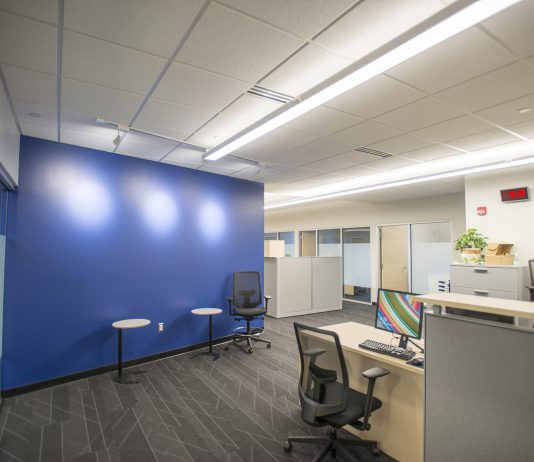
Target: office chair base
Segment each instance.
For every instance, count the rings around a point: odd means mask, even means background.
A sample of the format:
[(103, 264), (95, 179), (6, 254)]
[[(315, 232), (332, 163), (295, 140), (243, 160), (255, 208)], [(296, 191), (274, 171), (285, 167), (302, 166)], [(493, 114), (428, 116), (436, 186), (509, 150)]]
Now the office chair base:
[(380, 452), (377, 441), (356, 439), (337, 439), (337, 432), (335, 428), (330, 428), (327, 432), (327, 436), (309, 436), (289, 437), (283, 447), (285, 452), (290, 453), (293, 447), (293, 443), (315, 444), (328, 443), (314, 458), (312, 462), (317, 462), (321, 461), (328, 456), (329, 452), (334, 457), (339, 454), (345, 461), (356, 461), (355, 457), (349, 452), (345, 446), (370, 446), (372, 454), (376, 456), (380, 455)]
[[(267, 346), (267, 348), (271, 348), (271, 342), (260, 338), (257, 335), (259, 334), (247, 334), (249, 333), (239, 334), (233, 334), (233, 338), (232, 342), (227, 344), (224, 349), (225, 351), (229, 351), (231, 345), (237, 346), (241, 349), (249, 354), (252, 354), (254, 350), (251, 342), (256, 342), (265, 343)], [(247, 346), (247, 350), (244, 346), (240, 345), (240, 342), (245, 342), (246, 340)]]

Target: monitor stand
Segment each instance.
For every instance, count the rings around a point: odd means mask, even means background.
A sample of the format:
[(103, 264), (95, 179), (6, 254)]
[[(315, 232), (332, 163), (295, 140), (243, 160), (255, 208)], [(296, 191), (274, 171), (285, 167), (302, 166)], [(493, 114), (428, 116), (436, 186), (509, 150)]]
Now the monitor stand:
[(415, 346), (422, 352), (424, 352), (424, 349), (416, 343), (409, 338), (409, 337), (405, 335), (401, 335), (399, 342), (399, 348), (406, 349), (408, 348), (408, 344), (409, 342)]
[(406, 349), (407, 349), (408, 345), (409, 337), (404, 335), (401, 335), (399, 342), (399, 348)]

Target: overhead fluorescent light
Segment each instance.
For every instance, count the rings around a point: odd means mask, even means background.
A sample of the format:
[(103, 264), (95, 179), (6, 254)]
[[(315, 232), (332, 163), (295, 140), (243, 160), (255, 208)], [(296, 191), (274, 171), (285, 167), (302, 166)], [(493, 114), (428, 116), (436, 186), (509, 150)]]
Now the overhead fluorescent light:
[(330, 199), (338, 198), (367, 192), (427, 182), (471, 174), (486, 172), (521, 166), (534, 164), (534, 157), (528, 157), (522, 159), (507, 161), (443, 173), (437, 174), (380, 184), (327, 194), (289, 201), (277, 204), (265, 206), (263, 210), (268, 210), (310, 203)]
[[(217, 160), (294, 119), (407, 60), (507, 8), (523, 0), (458, 0), (458, 1), (383, 47), (377, 50), (378, 57), (369, 61), (369, 56), (356, 64), (357, 69), (342, 77), (318, 91), (311, 90), (310, 95), (302, 98), (296, 98), (294, 104), (290, 103), (272, 117), (236, 135), (208, 152), (205, 158), (209, 160)], [(427, 24), (426, 28), (420, 31)]]

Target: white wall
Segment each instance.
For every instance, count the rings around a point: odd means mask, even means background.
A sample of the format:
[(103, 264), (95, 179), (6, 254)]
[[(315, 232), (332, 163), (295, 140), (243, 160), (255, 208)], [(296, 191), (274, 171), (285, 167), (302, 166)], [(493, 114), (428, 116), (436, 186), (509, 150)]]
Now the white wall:
[[(514, 247), (512, 253), (519, 255), (520, 265), (526, 265), (528, 259), (534, 259), (534, 168), (521, 167), (489, 173), (472, 175), (466, 178), (465, 194), (466, 208), (466, 226), (475, 228), (493, 241), (513, 243)], [(531, 200), (527, 202), (509, 203), (501, 203), (500, 190), (524, 186), (529, 186)], [(487, 216), (477, 216), (477, 210), (478, 206), (487, 206)]]
[[(343, 227), (371, 227), (371, 259), (372, 265), (371, 284), (373, 299), (375, 299), (379, 281), (378, 256), (378, 225), (417, 222), (449, 220), (452, 222), (452, 240), (456, 239), (459, 234), (465, 230), (465, 199), (463, 194), (450, 194), (452, 195), (437, 196), (386, 203), (366, 203), (351, 201), (327, 201), (315, 204), (282, 209), (268, 210), (265, 214), (265, 232), (271, 232), (282, 230), (300, 230), (321, 229)], [(451, 247), (451, 262), (453, 259), (453, 252)]]
[(19, 156), (19, 144), (20, 138), (17, 126), (13, 118), (7, 98), (3, 87), (0, 81), (0, 162), (15, 184), (18, 184)]

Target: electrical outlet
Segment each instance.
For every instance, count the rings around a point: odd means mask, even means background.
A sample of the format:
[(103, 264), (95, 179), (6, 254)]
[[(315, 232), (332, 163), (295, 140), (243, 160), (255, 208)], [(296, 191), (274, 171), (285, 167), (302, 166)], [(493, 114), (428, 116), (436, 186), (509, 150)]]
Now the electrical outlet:
[(161, 332), (164, 330), (164, 324), (165, 323), (161, 322), (159, 323), (158, 324), (158, 331)]

